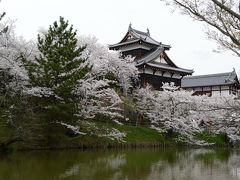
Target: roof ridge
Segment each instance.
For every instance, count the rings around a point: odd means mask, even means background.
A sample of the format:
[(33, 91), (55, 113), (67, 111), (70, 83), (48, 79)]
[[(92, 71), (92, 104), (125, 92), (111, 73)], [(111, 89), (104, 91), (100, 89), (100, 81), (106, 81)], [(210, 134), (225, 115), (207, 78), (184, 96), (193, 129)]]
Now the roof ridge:
[(234, 68), (233, 67), (233, 71), (229, 73), (229, 74), (228, 78), (225, 79), (226, 83), (228, 81), (232, 81), (232, 79), (230, 79), (231, 76), (235, 74), (236, 77), (237, 75)]
[(147, 37), (151, 39), (157, 43), (161, 44), (161, 43), (157, 41), (150, 36), (149, 29), (146, 29), (149, 31), (145, 32), (131, 28), (131, 30), (138, 34), (140, 37), (138, 38), (142, 38), (141, 35), (143, 35), (148, 36), (144, 39), (148, 38)]
[(189, 76), (183, 78), (190, 79), (194, 79), (199, 78), (210, 77), (219, 76), (228, 75), (232, 73), (233, 72), (224, 72), (226, 73), (221, 73), (209, 74), (203, 75)]
[(144, 40), (149, 43), (156, 45), (160, 45), (162, 43), (160, 42), (159, 42), (154, 39), (150, 36), (150, 32), (148, 28), (147, 27), (147, 32), (145, 32), (132, 28), (131, 23), (130, 24), (128, 30), (129, 33), (134, 37), (138, 39), (140, 39)]
[(236, 74), (233, 70), (232, 72), (228, 72), (215, 74), (204, 75), (196, 76), (191, 76), (183, 77), (182, 80), (182, 86), (183, 88), (188, 87), (194, 87), (209, 86), (226, 85), (233, 84), (237, 82), (234, 77)]
[(146, 32), (145, 32), (138, 30), (132, 28), (132, 30), (136, 32), (136, 33), (143, 34), (148, 36), (149, 34)]
[(131, 30), (136, 32), (138, 34), (142, 34), (148, 36), (150, 36), (149, 30), (147, 27), (147, 32), (145, 32), (132, 28), (132, 24), (130, 22), (128, 30), (130, 33)]

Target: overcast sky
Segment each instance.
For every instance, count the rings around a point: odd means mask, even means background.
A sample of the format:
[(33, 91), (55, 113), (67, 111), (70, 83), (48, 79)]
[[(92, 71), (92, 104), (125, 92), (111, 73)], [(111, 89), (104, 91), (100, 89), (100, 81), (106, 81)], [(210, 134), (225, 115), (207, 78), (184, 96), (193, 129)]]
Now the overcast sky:
[(198, 22), (192, 20), (188, 17), (184, 16), (177, 12), (171, 13), (171, 7), (166, 7), (165, 4), (157, 0), (121, 0), (119, 1), (111, 0), (27, 0), (2, 0), (0, 4), (1, 10), (7, 13), (6, 17), (16, 20), (16, 30), (17, 35), (22, 36), (27, 40), (36, 39), (39, 28), (47, 28), (61, 16), (68, 20), (78, 32), (79, 35), (93, 35), (97, 37), (100, 43), (107, 44), (111, 44), (118, 43), (126, 33), (130, 22), (133, 28), (144, 31), (149, 28), (151, 36), (156, 40), (173, 47), (167, 53), (175, 64), (183, 68), (194, 69), (194, 75), (218, 73), (232, 71), (233, 67), (240, 73), (240, 58), (235, 56), (230, 52), (218, 53), (212, 52), (217, 46), (214, 42), (207, 40), (204, 32), (204, 25)]

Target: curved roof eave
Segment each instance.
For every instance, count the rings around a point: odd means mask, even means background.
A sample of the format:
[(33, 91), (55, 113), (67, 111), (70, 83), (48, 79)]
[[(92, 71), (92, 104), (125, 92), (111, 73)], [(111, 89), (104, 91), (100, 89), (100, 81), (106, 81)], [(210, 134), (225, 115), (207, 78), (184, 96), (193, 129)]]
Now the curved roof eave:
[(167, 70), (181, 72), (182, 73), (191, 74), (195, 71), (188, 69), (187, 69), (176, 67), (167, 66), (150, 63), (147, 63), (148, 66), (154, 67)]

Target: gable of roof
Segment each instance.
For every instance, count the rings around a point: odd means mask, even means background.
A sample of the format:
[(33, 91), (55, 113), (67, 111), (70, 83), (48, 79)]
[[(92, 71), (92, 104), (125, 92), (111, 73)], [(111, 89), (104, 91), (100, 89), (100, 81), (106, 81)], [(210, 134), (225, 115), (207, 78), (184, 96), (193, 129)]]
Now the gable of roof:
[(164, 51), (164, 47), (163, 46), (159, 46), (156, 50), (139, 59), (137, 61), (137, 65), (141, 65), (145, 63), (149, 63), (153, 60), (161, 56), (163, 56), (169, 66), (176, 67), (177, 69), (177, 67), (170, 59)]
[(136, 65), (139, 66), (145, 63), (147, 63), (156, 58), (159, 56), (160, 56), (160, 55), (163, 51), (164, 50), (162, 46), (159, 46), (156, 50), (139, 59), (137, 60)]
[[(140, 31), (132, 28), (130, 24), (127, 32), (123, 39), (118, 43), (116, 44), (109, 45), (109, 49), (114, 50), (118, 50), (125, 46), (130, 46), (138, 43), (141, 44), (147, 45), (149, 47), (148, 52), (144, 54), (144, 56), (136, 60), (135, 63), (136, 66), (139, 67), (144, 64), (145, 64), (151, 67), (160, 69), (164, 71), (170, 71), (172, 72), (177, 71), (184, 75), (191, 75), (193, 72), (193, 70), (186, 69), (180, 68), (174, 64), (164, 51), (168, 50), (172, 47), (170, 45), (166, 45), (153, 39), (150, 35), (150, 33), (148, 29), (147, 28), (147, 32)], [(163, 57), (166, 62), (165, 64), (155, 63), (157, 62), (150, 62), (161, 56), (162, 57)], [(138, 49), (142, 48), (141, 46), (137, 46)]]
[(213, 86), (222, 85), (229, 85), (237, 83), (239, 83), (237, 79), (237, 75), (234, 69), (232, 72), (222, 73), (205, 75), (193, 76), (183, 77), (181, 82), (182, 86), (182, 88), (193, 87)]
[(161, 44), (161, 43), (155, 40), (151, 37), (150, 38), (150, 34), (149, 33), (141, 32), (143, 31), (136, 30), (130, 27), (128, 31), (131, 35), (137, 39), (141, 39), (146, 42), (154, 45), (158, 45), (157, 46)]
[[(168, 50), (172, 47), (169, 45), (162, 44), (162, 43), (157, 41), (150, 36), (150, 33), (148, 29), (147, 28), (147, 32), (140, 31), (132, 28), (130, 24), (127, 32), (123, 38), (119, 43), (112, 45), (108, 46), (112, 48), (117, 46), (117, 45), (121, 46), (122, 44), (126, 42), (126, 44), (131, 43), (130, 41), (133, 40), (141, 40), (146, 43), (150, 44), (156, 47), (157, 46), (161, 45), (166, 49), (164, 50)], [(128, 40), (129, 35), (130, 36), (134, 37), (130, 40)]]
[[(192, 74), (193, 72), (193, 70), (185, 69), (179, 67), (174, 64), (167, 55), (164, 51), (164, 47), (160, 46), (157, 49), (144, 57), (141, 58), (136, 61), (136, 67), (138, 67), (145, 64), (151, 67), (153, 67), (166, 70), (172, 71), (176, 71), (188, 74)], [(151, 62), (153, 60), (162, 55), (164, 55), (165, 61), (166, 59), (167, 64), (158, 64)]]

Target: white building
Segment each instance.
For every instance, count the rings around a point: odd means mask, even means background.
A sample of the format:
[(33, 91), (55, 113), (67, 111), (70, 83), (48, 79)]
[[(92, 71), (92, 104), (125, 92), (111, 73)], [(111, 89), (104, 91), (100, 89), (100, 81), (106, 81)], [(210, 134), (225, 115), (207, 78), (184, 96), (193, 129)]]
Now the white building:
[(235, 69), (231, 72), (205, 75), (195, 76), (191, 76), (183, 77), (181, 83), (181, 87), (184, 89), (195, 92), (192, 94), (195, 95), (201, 95), (206, 94), (210, 96), (217, 96), (222, 95), (220, 96), (235, 95), (240, 95), (239, 88), (240, 90), (240, 86)]

